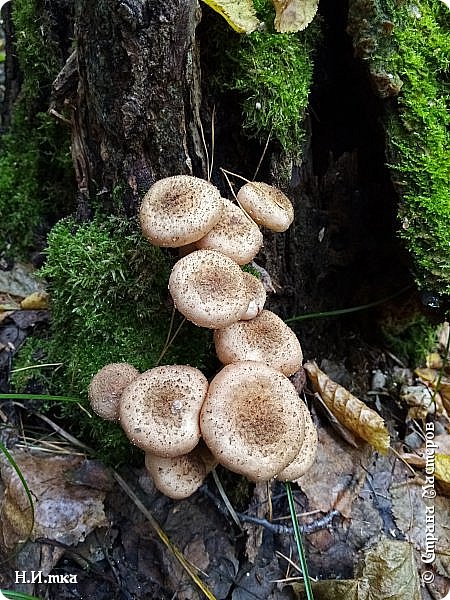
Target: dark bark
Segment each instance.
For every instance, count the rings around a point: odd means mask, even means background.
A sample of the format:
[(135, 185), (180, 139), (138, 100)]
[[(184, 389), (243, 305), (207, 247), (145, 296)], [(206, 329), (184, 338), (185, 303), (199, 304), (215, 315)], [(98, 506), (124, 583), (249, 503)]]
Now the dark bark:
[[(201, 176), (205, 175), (205, 164), (199, 131), (200, 79), (195, 29), (201, 15), (197, 0), (162, 3), (157, 1), (147, 2), (136, 0), (92, 3), (86, 0), (77, 0), (75, 22), (76, 56), (78, 86), (70, 101), (73, 129), (72, 153), (77, 177), (81, 215), (90, 213), (92, 198), (101, 194), (104, 207), (109, 207), (114, 190), (123, 191), (122, 204), (128, 214), (133, 214), (143, 192), (157, 179), (178, 173), (191, 173)], [(56, 105), (59, 109), (67, 99), (65, 91), (74, 72), (68, 64), (66, 82), (63, 75), (58, 82)]]

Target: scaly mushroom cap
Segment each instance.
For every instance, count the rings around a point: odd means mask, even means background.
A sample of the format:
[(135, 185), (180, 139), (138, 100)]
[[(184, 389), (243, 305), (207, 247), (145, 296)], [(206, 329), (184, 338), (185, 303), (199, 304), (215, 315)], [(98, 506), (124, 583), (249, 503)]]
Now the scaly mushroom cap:
[(219, 190), (212, 184), (202, 179), (186, 175), (180, 175), (162, 179), (153, 184), (144, 197), (140, 210), (140, 223), (143, 234), (153, 245), (167, 247), (179, 247), (197, 241), (207, 233), (220, 219), (223, 207), (222, 200)]
[(145, 456), (145, 465), (151, 476), (157, 489), (167, 496), (173, 499), (183, 499), (189, 497), (201, 486), (207, 475), (217, 464), (214, 458), (201, 439), (199, 443), (190, 453), (178, 457), (168, 458), (159, 457), (148, 453)]
[(298, 479), (310, 469), (314, 462), (316, 456), (318, 444), (318, 435), (310, 414), (305, 404), (300, 401), (304, 417), (305, 428), (304, 439), (298, 454), (292, 462), (279, 473), (277, 474), (276, 479), (283, 481), (294, 481)]
[(244, 360), (261, 361), (280, 371), (285, 375), (289, 376), (298, 371), (302, 363), (302, 351), (298, 339), (292, 330), (275, 314), (267, 310), (263, 310), (259, 315), (249, 321), (240, 321), (220, 330), (214, 331), (214, 340), (216, 353), (220, 361), (224, 364), (236, 363)]
[(236, 263), (221, 253), (213, 250), (197, 250), (180, 259), (174, 266), (169, 279), (169, 289), (176, 308), (189, 320), (200, 327), (215, 328), (224, 327), (239, 320), (248, 308), (248, 301), (243, 273)]
[(244, 277), (249, 301), (247, 309), (245, 313), (241, 317), (242, 320), (249, 320), (255, 318), (263, 310), (267, 295), (265, 287), (260, 279), (248, 272), (243, 272)]
[(213, 249), (221, 252), (233, 260), (240, 265), (246, 264), (254, 258), (263, 244), (263, 236), (260, 230), (254, 221), (240, 208), (228, 199), (223, 199), (224, 209), (220, 220), (206, 235), (196, 242), (197, 249)]
[(261, 182), (249, 182), (241, 187), (237, 195), (237, 199), (240, 205), (251, 217), (258, 225), (262, 225), (276, 232), (282, 232), (287, 230), (294, 218), (294, 210), (292, 204), (285, 194), (280, 190), (268, 184)]
[(200, 418), (200, 427), (204, 441), (218, 462), (232, 471), (241, 474), (254, 481), (263, 481), (271, 479), (295, 458), (303, 441), (304, 432), (303, 415), (300, 405), (300, 400), (291, 382), (279, 372), (263, 363), (245, 361), (224, 367), (211, 381), (206, 399), (203, 405)]
[(192, 453), (171, 458), (166, 458), (160, 457), (147, 453), (145, 456), (145, 465), (154, 482), (157, 489), (164, 494), (169, 497), (177, 500), (186, 498), (193, 494), (202, 484), (206, 476), (206, 471), (205, 466), (202, 460)]
[(157, 366), (141, 375), (126, 388), (120, 401), (120, 423), (130, 441), (146, 452), (163, 457), (173, 457), (189, 453), (197, 444), (200, 438), (199, 415), (208, 387), (208, 380), (197, 368), (181, 365)]
[(139, 371), (134, 367), (127, 363), (113, 363), (105, 366), (96, 373), (91, 381), (88, 390), (88, 396), (92, 409), (97, 415), (106, 420), (113, 421), (118, 421), (119, 417), (119, 400), (125, 388), (140, 375)]

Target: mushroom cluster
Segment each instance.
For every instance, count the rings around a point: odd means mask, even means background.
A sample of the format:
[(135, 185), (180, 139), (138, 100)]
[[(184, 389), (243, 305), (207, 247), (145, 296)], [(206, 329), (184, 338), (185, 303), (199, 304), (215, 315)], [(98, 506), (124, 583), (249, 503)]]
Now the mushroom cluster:
[(146, 452), (145, 464), (158, 489), (172, 498), (185, 498), (194, 492), (218, 463), (254, 481), (265, 481), (275, 478), (286, 481), (298, 479), (313, 463), (317, 446), (317, 434), (309, 412), (289, 378), (301, 368), (302, 352), (297, 336), (276, 314), (264, 309), (266, 289), (258, 278), (242, 270), (241, 266), (253, 260), (263, 244), (262, 226), (277, 232), (286, 231), (295, 216), (291, 202), (280, 190), (261, 182), (247, 182), (239, 191), (236, 204), (222, 197), (218, 189), (210, 183), (192, 176), (183, 175), (166, 178), (155, 183), (144, 197), (140, 211), (140, 222), (143, 235), (154, 245), (180, 249), (181, 256), (172, 269), (168, 285), (175, 307), (194, 324), (214, 330), (214, 343), (217, 355), (223, 367), (210, 383), (198, 369), (181, 365), (158, 366), (140, 374), (130, 365), (121, 364), (107, 365), (94, 376), (89, 389), (89, 397), (93, 410), (103, 417), (119, 421), (130, 441)]

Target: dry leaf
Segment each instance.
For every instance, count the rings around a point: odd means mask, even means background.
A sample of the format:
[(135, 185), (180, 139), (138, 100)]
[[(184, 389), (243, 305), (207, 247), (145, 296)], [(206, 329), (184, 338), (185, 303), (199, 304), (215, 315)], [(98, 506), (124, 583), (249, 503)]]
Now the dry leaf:
[(343, 425), (382, 453), (387, 453), (390, 443), (390, 437), (383, 420), (376, 412), (367, 406), (343, 387), (333, 381), (312, 362), (307, 362), (304, 366), (312, 383), (314, 390), (319, 393), (323, 401)]
[(426, 483), (422, 485), (418, 482), (408, 484), (398, 485), (389, 489), (392, 499), (392, 512), (398, 527), (418, 551), (420, 555), (427, 553), (427, 522), (430, 526), (430, 514), (432, 518), (433, 535), (436, 539), (432, 546), (436, 555), (432, 565), (441, 574), (445, 576), (450, 572), (450, 533), (448, 527), (450, 520), (450, 508), (448, 499), (438, 495), (434, 498), (434, 486)]
[(223, 17), (236, 32), (241, 33), (249, 33), (257, 29), (260, 23), (256, 15), (252, 0), (203, 0), (204, 2)]
[(48, 303), (49, 295), (46, 291), (40, 290), (29, 295), (21, 301), (20, 305), (22, 309), (27, 310), (42, 310), (48, 308)]
[[(11, 452), (34, 498), (35, 520), (31, 539), (43, 537), (69, 545), (75, 544), (84, 539), (87, 534), (95, 528), (108, 525), (103, 508), (104, 493), (85, 486), (71, 485), (66, 480), (66, 473), (81, 465), (83, 458), (76, 456), (44, 456), (24, 451)], [(4, 496), (0, 503), (0, 545), (7, 549), (13, 548), (19, 541), (23, 541), (29, 532), (31, 524), (31, 510), (24, 488), (15, 471), (4, 458), (0, 464), (2, 480), (5, 488)]]
[(437, 453), (434, 457), (435, 461), (434, 465), (435, 469), (434, 473), (435, 477), (446, 484), (450, 484), (450, 455), (442, 454)]
[(274, 23), (276, 31), (284, 33), (291, 32), (297, 32), (306, 28), (312, 21), (318, 9), (318, 0), (272, 0), (276, 11), (276, 14)]
[[(420, 600), (421, 596), (419, 580), (412, 546), (405, 542), (382, 539), (378, 544), (368, 550), (357, 568), (361, 575), (358, 579), (345, 581), (331, 581), (313, 582), (312, 586), (315, 600), (373, 600), (387, 599), (392, 600)], [(299, 600), (305, 597), (303, 584), (294, 584), (293, 588), (296, 596)]]
[[(450, 410), (450, 379), (444, 376), (440, 376), (439, 370), (428, 368), (418, 368), (414, 371), (417, 376), (434, 390), (438, 392), (444, 405), (445, 409)], [(441, 407), (437, 406), (437, 410)]]

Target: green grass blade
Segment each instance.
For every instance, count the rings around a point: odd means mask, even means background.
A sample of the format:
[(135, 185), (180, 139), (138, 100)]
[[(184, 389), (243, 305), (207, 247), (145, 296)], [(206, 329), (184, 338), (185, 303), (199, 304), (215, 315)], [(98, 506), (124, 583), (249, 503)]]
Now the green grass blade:
[(21, 592), (17, 592), (8, 590), (1, 589), (0, 591), (3, 595), (5, 598), (13, 600), (13, 599), (22, 600), (41, 600), (40, 598), (26, 594)]
[(37, 400), (54, 401), (81, 403), (79, 398), (70, 397), (53, 395), (41, 394), (22, 394), (8, 393), (6, 394), (0, 394), (0, 400)]
[(287, 495), (295, 539), (298, 551), (300, 562), (300, 566), (302, 571), (307, 599), (308, 600), (314, 600), (307, 564), (306, 558), (304, 550), (297, 517), (295, 507), (294, 500), (291, 487), (290, 482), (285, 482), (285, 487)]
[(332, 310), (334, 311), (328, 311), (313, 313), (309, 313), (292, 317), (284, 320), (287, 323), (296, 321), (300, 321), (312, 319), (327, 318), (367, 310), (373, 308), (391, 300), (401, 295), (414, 286), (409, 285), (394, 293), (384, 298), (365, 304), (347, 308)]

